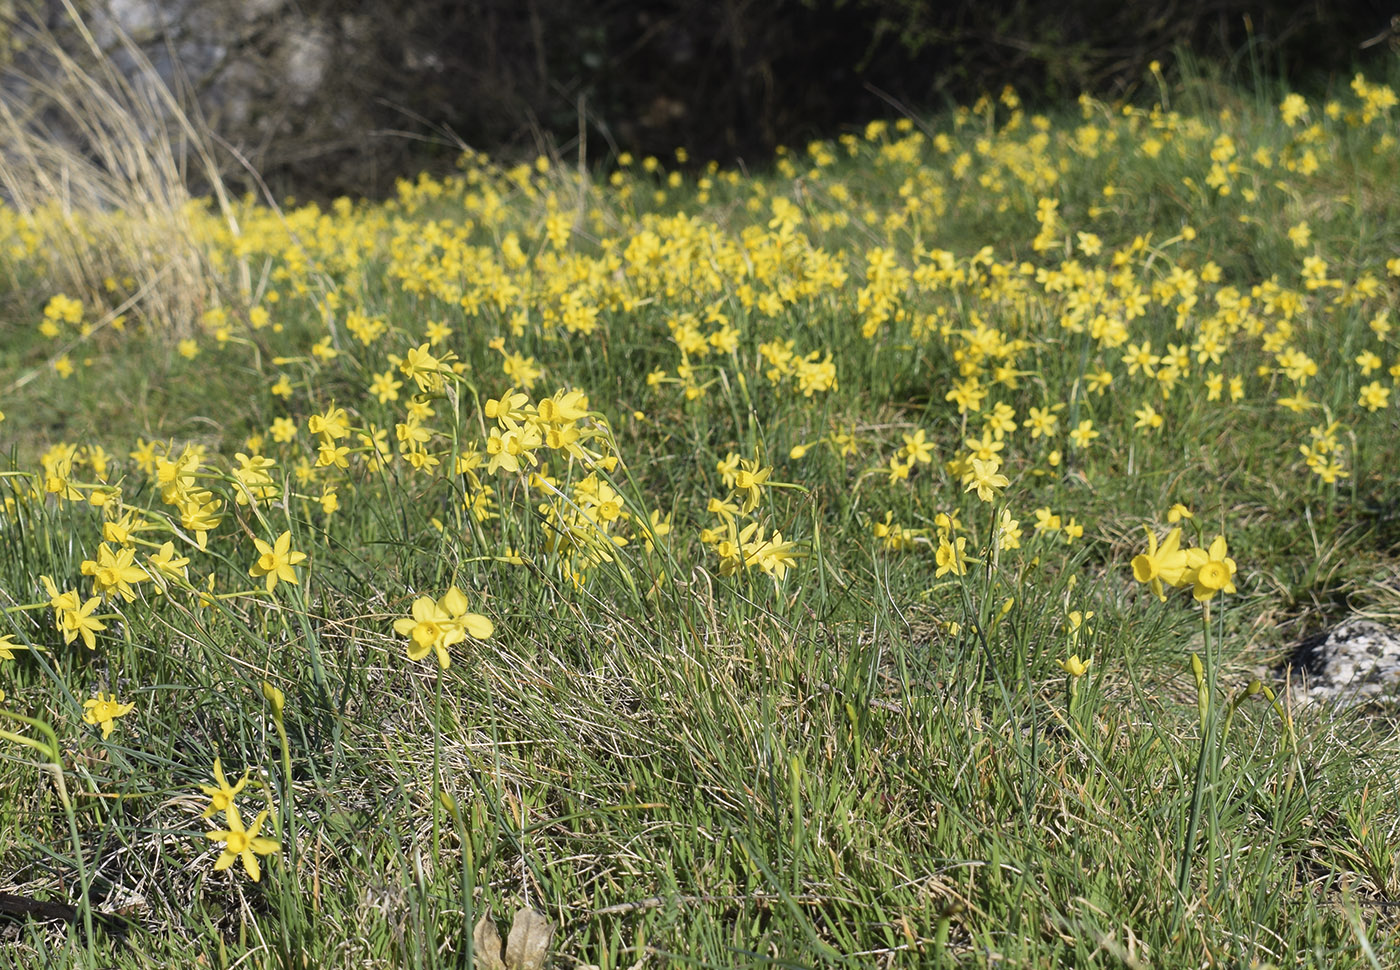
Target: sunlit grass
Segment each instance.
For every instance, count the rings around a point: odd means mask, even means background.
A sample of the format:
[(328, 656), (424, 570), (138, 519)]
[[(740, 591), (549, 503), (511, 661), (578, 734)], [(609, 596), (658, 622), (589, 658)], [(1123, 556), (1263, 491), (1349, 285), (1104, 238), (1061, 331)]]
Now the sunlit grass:
[(191, 215), (211, 300), (184, 338), (140, 313), (136, 278), (56, 287), (47, 274), (72, 225), (0, 208), (6, 330), (0, 434), (8, 450), (0, 570), (12, 654), (3, 664), (5, 753), (2, 808), (7, 891), (76, 906), (73, 923), (14, 924), (4, 956), (14, 966), (469, 966), (478, 920), (534, 907), (552, 921), (555, 965), (1375, 966), (1395, 934), (1396, 743), (1384, 719), (1292, 708), (1280, 662), (1302, 635), (1351, 612), (1396, 615), (1400, 221), (1393, 89), (1361, 77), (1324, 102), (1174, 86), (1159, 78), (1159, 104), (1109, 105), (1088, 98), (1056, 115), (1028, 115), (1012, 91), (927, 121), (900, 120), (783, 153), (764, 176), (625, 156), (598, 173), (464, 156), (460, 176), (403, 183), (395, 200)]

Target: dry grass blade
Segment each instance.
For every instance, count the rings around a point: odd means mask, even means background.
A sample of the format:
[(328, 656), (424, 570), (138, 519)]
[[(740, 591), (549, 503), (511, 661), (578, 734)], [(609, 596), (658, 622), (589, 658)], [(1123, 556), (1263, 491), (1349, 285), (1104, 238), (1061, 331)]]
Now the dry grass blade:
[[(187, 111), (153, 65), (130, 39), (117, 31), (112, 51), (102, 48), (77, 11), (67, 0), (68, 40), (33, 22), (17, 25), (24, 55), (0, 79), (0, 136), (8, 147), (0, 160), (0, 186), (9, 204), (39, 232), (54, 288), (94, 303), (108, 280), (130, 279), (142, 294), (131, 310), (159, 333), (185, 337), (213, 299), (217, 274), (210, 260), (207, 222), (189, 188), (192, 177), (213, 192), (228, 230), (237, 236), (237, 225), (221, 180), (212, 135)], [(130, 67), (119, 68), (118, 57)]]

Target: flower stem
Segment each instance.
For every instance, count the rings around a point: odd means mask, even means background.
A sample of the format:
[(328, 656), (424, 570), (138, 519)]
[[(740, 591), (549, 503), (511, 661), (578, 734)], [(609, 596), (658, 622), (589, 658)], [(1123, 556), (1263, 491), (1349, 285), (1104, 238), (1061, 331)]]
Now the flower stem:
[(1215, 660), (1212, 647), (1210, 605), (1208, 600), (1203, 603), (1203, 622), (1206, 684), (1204, 714), (1189, 816), (1185, 840), (1182, 848), (1178, 871), (1177, 886), (1179, 894), (1185, 896), (1190, 878), (1191, 864), (1207, 783), (1214, 778), (1207, 779), (1208, 768), (1216, 762), (1212, 757), (1216, 716), (1216, 705), (1214, 701), (1215, 675)]

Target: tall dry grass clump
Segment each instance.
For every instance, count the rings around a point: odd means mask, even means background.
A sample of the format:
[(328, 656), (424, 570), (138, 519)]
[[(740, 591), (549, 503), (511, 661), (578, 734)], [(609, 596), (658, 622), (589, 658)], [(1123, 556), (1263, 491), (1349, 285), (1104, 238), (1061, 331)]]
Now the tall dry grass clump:
[[(17, 54), (0, 77), (0, 189), (37, 240), (54, 290), (82, 296), (89, 305), (110, 305), (111, 280), (130, 282), (117, 290), (126, 296), (104, 319), (127, 312), (159, 334), (187, 337), (215, 296), (218, 277), (210, 258), (213, 226), (237, 233), (237, 224), (222, 182), (214, 138), (188, 99), (178, 96), (136, 44), (116, 27), (106, 48), (70, 1), (64, 0), (63, 38), (40, 22), (20, 20), (12, 26)], [(219, 219), (210, 218), (208, 203), (194, 198), (188, 186), (197, 181), (218, 202)]]

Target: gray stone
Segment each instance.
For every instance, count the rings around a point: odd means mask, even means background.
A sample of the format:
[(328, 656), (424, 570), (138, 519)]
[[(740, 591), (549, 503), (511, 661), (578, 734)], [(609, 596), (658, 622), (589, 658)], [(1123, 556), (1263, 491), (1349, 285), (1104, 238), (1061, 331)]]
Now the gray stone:
[[(168, 133), (179, 164), (189, 164), (183, 126), (170, 108), (176, 102), (200, 132), (206, 127), (260, 172), (283, 166), (315, 167), (317, 157), (358, 158), (373, 169), (384, 109), (373, 95), (373, 85), (395, 72), (394, 59), (424, 63), (433, 55), (407, 29), (386, 38), (383, 24), (400, 20), (389, 12), (375, 18), (318, 13), (292, 0), (77, 0), (81, 26), (59, 0), (42, 0), (25, 6), (26, 16), (5, 19), (15, 0), (0, 0), (0, 103), (47, 137), (80, 152), (101, 120), (68, 113), (66, 105), (83, 103), (68, 93), (69, 78), (52, 51), (60, 47), (84, 71), (110, 90), (129, 84), (139, 97), (116, 97), (116, 109), (130, 111), (129, 100), (142, 104), (134, 113), (154, 141)], [(246, 173), (233, 154), (213, 149), (223, 177), (241, 180)]]
[(1294, 704), (1325, 703), (1348, 706), (1389, 699), (1400, 699), (1400, 631), (1366, 619), (1351, 619), (1302, 641), (1288, 662)]

